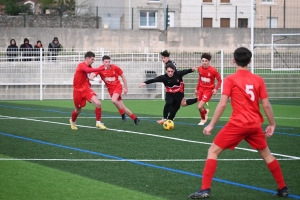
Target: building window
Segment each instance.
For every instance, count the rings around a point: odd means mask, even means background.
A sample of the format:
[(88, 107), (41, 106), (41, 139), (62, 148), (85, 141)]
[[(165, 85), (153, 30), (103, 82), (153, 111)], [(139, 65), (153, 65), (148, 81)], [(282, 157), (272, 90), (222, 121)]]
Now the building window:
[(221, 0), (220, 3), (230, 3), (230, 0)]
[(277, 28), (277, 24), (278, 20), (276, 17), (270, 17), (272, 18), (267, 17), (267, 26), (265, 27), (270, 28)]
[(238, 28), (248, 28), (248, 19), (246, 18), (238, 18)]
[(153, 11), (140, 11), (140, 27), (157, 27), (157, 12)]
[(262, 3), (274, 3), (274, 0), (261, 0)]
[(203, 27), (212, 27), (212, 18), (203, 18)]
[(160, 0), (148, 0), (148, 2), (160, 2)]
[(220, 21), (220, 27), (230, 27), (230, 18), (221, 18)]
[(203, 0), (203, 2), (212, 2), (212, 0)]

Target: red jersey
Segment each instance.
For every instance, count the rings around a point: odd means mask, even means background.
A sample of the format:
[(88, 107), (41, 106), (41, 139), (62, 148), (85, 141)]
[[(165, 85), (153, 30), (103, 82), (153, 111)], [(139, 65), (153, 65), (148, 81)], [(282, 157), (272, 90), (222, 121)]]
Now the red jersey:
[(85, 62), (81, 62), (83, 63), (79, 63), (76, 69), (74, 76), (73, 82), (73, 86), (74, 90), (83, 91), (84, 91), (90, 88), (91, 84), (90, 84), (87, 72), (86, 72), (82, 69), (86, 67), (92, 68), (91, 66), (87, 66)]
[[(219, 72), (213, 66), (209, 66), (206, 68), (202, 67), (204, 66), (199, 66), (198, 69), (199, 77), (198, 82), (198, 86), (197, 84), (196, 90), (201, 89), (199, 88), (210, 89), (214, 89), (214, 88), (218, 90), (222, 82)], [(216, 88), (215, 85), (215, 80), (216, 78), (218, 82)]]
[(264, 81), (260, 76), (253, 74), (247, 70), (239, 70), (234, 74), (227, 76), (224, 82), (222, 94), (226, 95), (231, 98), (232, 113), (230, 119), (228, 123), (232, 124), (238, 127), (260, 127), (264, 120), (260, 112), (259, 103), (259, 99), (263, 99), (268, 98), (266, 87)]
[(99, 74), (101, 78), (104, 82), (107, 88), (113, 88), (117, 86), (117, 85), (121, 85), (121, 82), (119, 80), (119, 75), (120, 77), (123, 73), (122, 69), (115, 65), (111, 64), (111, 66), (110, 68), (100, 72), (96, 72), (95, 74), (97, 75)]

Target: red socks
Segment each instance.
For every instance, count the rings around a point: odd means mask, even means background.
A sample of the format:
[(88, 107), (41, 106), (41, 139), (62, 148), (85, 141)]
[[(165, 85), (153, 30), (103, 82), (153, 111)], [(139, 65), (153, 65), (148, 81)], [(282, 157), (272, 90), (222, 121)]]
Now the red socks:
[(287, 185), (285, 184), (281, 168), (279, 163), (276, 158), (275, 160), (267, 164), (267, 166), (272, 174), (278, 186), (278, 189), (281, 189)]
[(75, 122), (78, 116), (78, 115), (75, 111), (75, 109), (72, 113), (72, 122)]
[[(130, 117), (133, 121), (134, 120), (137, 118), (133, 113), (130, 115)], [(125, 114), (125, 113), (124, 109), (119, 109), (119, 112), (121, 115)]]
[(132, 113), (130, 116), (131, 119), (135, 120), (137, 117)]
[(124, 110), (125, 109), (120, 109), (118, 110), (121, 116), (122, 115), (125, 113)]
[(217, 160), (213, 159), (207, 159), (205, 165), (203, 172), (202, 184), (202, 188), (200, 189), (204, 190), (210, 188), (211, 186), (212, 179), (216, 170), (217, 166)]
[(200, 189), (204, 190), (210, 188), (212, 180), (213, 177), (217, 169), (217, 165), (218, 161), (213, 159), (207, 159), (205, 163), (205, 165), (203, 171), (202, 184), (202, 188)]
[[(207, 159), (205, 165), (203, 172), (202, 184), (202, 188), (200, 189), (204, 190), (210, 188), (211, 186), (212, 179), (216, 170), (217, 166), (217, 160), (211, 159)], [(281, 189), (286, 186), (283, 175), (282, 176), (282, 171), (278, 161), (275, 159), (274, 161), (270, 162), (267, 166), (272, 174), (274, 178), (277, 183), (278, 187), (278, 189)]]
[(102, 108), (101, 110), (101, 108), (97, 108), (96, 106), (95, 111), (96, 121), (101, 121)]
[(201, 111), (199, 110), (201, 118), (201, 119), (205, 120), (205, 115), (207, 112), (205, 108), (203, 109), (205, 110)]

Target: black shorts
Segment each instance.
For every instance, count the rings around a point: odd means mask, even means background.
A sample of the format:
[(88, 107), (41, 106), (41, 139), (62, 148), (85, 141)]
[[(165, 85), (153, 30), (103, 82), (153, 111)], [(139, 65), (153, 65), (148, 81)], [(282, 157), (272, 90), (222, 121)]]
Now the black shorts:
[(165, 99), (167, 105), (168, 104), (179, 103), (179, 105), (184, 97), (184, 93), (179, 92), (175, 93), (168, 93), (167, 91)]

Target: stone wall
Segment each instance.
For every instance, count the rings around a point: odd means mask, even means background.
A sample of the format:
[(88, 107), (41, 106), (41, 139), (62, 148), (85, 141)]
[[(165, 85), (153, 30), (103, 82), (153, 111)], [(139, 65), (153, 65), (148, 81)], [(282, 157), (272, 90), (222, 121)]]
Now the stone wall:
[[(105, 48), (158, 48), (162, 49), (175, 48), (186, 49), (190, 48), (205, 49), (234, 49), (240, 46), (250, 47), (251, 41), (251, 28), (192, 28), (170, 27), (166, 30), (153, 29), (125, 30), (122, 28), (117, 30), (103, 29), (101, 23), (101, 18), (91, 17), (62, 17), (55, 15), (25, 15), (25, 21), (23, 16), (0, 16), (0, 48), (6, 48), (12, 38), (16, 40), (18, 47), (23, 43), (24, 38), (28, 38), (31, 44), (35, 45), (37, 40), (41, 40), (45, 48), (52, 41), (54, 37), (58, 37), (60, 42), (64, 48), (86, 48), (93, 49), (102, 47)], [(300, 33), (300, 29), (255, 29), (255, 44), (270, 44), (271, 40), (271, 34), (280, 33)], [(294, 41), (299, 41), (299, 38), (292, 37)]]
[[(96, 17), (68, 16), (48, 15), (22, 15), (14, 16), (0, 15), (0, 27), (39, 27), (60, 28), (87, 28), (91, 29), (93, 28), (97, 28), (97, 23), (101, 21), (101, 18), (98, 17), (98, 20)], [(99, 20), (98, 22), (96, 21)], [(99, 23), (98, 26), (99, 28)]]

